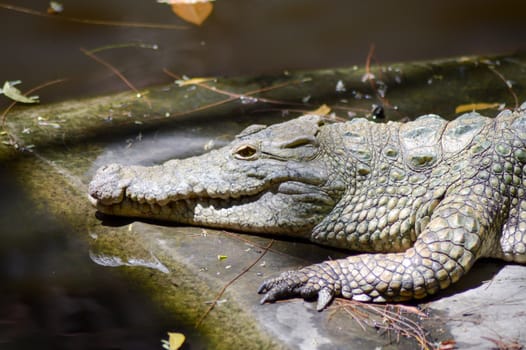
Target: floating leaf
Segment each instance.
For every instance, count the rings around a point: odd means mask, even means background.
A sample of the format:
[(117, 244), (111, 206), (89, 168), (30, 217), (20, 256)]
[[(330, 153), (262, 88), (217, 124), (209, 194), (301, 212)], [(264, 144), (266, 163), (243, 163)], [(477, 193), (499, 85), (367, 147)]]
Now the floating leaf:
[(30, 97), (24, 96), (17, 88), (13, 87), (21, 82), (19, 81), (6, 81), (3, 86), (3, 87), (0, 92), (1, 92), (6, 96), (15, 101), (23, 103), (37, 103), (40, 101), (39, 100), (38, 96), (32, 96)]
[(176, 350), (180, 348), (183, 344), (185, 340), (185, 338), (184, 334), (180, 333), (176, 333), (168, 332), (169, 338), (169, 349), (172, 350)]
[(375, 75), (369, 72), (368, 72), (364, 74), (361, 79), (362, 82), (366, 82), (368, 81), (375, 80)]
[(210, 0), (158, 0), (158, 2), (170, 4), (174, 13), (181, 18), (186, 21), (197, 25), (201, 25), (208, 17), (211, 13), (213, 9), (213, 5)]
[(62, 12), (63, 12), (63, 6), (61, 3), (54, 1), (50, 1), (47, 11), (50, 14), (58, 14)]
[(455, 110), (455, 113), (461, 113), (479, 110), (490, 109), (497, 108), (502, 104), (498, 103), (473, 103), (471, 104), (465, 104), (457, 106)]
[(324, 104), (320, 106), (320, 107), (313, 111), (309, 112), (309, 114), (313, 114), (323, 116), (327, 115), (331, 112), (331, 108), (325, 104)]
[(195, 85), (206, 82), (215, 80), (215, 78), (203, 78), (205, 77), (201, 78), (183, 79), (176, 80), (175, 83), (180, 87), (190, 85)]
[(225, 255), (218, 255), (217, 258), (218, 260), (222, 261), (227, 259), (229, 257)]

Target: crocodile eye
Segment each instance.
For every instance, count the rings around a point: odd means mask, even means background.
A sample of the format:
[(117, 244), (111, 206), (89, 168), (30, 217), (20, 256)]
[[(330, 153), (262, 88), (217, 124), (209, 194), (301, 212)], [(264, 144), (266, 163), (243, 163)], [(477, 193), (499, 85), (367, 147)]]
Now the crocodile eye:
[(233, 153), (235, 158), (243, 160), (251, 160), (256, 158), (258, 152), (256, 147), (252, 145), (246, 144), (247, 145), (242, 145), (237, 148)]

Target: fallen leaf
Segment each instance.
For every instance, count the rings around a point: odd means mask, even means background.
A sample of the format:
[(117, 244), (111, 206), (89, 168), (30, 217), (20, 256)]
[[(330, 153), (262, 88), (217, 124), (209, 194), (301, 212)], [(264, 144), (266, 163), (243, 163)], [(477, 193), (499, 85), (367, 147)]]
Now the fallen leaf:
[(455, 108), (455, 113), (461, 113), (479, 110), (497, 108), (502, 104), (498, 103), (473, 103), (469, 104), (466, 104), (460, 105)]
[(452, 339), (448, 340), (442, 341), (438, 344), (437, 350), (452, 350), (456, 348), (456, 341)]
[(320, 107), (313, 111), (309, 112), (309, 114), (313, 114), (323, 116), (327, 115), (331, 112), (331, 108), (325, 104), (324, 104), (320, 106)]
[(63, 6), (61, 3), (54, 1), (50, 1), (47, 11), (50, 14), (58, 14), (63, 12)]
[(6, 81), (3, 86), (2, 90), (1, 91), (4, 95), (13, 100), (17, 102), (26, 103), (36, 103), (40, 102), (38, 96), (33, 96), (29, 97), (25, 96), (16, 88), (13, 86), (20, 83), (20, 81)]
[(172, 350), (176, 350), (180, 348), (184, 342), (185, 341), (185, 337), (184, 334), (180, 333), (176, 333), (168, 332), (169, 338), (169, 349)]
[(181, 18), (186, 21), (197, 25), (201, 25), (208, 17), (212, 13), (213, 5), (210, 1), (206, 0), (197, 1), (195, 0), (163, 0), (160, 2), (171, 4), (172, 10), (175, 14)]
[(373, 80), (374, 82), (375, 78), (375, 75), (369, 72), (367, 73), (366, 73), (362, 76), (361, 81), (364, 82), (365, 82)]
[(190, 79), (180, 79), (175, 81), (176, 84), (180, 87), (190, 85), (195, 85), (206, 82), (215, 80), (215, 78), (194, 78)]

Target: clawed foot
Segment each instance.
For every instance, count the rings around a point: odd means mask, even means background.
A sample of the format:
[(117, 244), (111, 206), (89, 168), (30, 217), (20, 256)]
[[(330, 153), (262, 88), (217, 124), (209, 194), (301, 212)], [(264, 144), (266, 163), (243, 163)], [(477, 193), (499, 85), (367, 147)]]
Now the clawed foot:
[(283, 299), (299, 296), (305, 299), (312, 299), (317, 297), (317, 310), (321, 311), (332, 301), (336, 294), (334, 286), (334, 283), (320, 277), (313, 271), (298, 270), (300, 271), (290, 271), (282, 273), (279, 277), (267, 280), (258, 289), (258, 294), (265, 294), (261, 300), (261, 304), (268, 302), (272, 302)]

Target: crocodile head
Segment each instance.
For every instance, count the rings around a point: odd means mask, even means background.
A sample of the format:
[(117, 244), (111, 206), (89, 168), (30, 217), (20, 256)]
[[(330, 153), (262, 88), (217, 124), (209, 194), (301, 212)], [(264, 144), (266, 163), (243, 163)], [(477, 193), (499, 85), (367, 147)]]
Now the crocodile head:
[(324, 144), (329, 127), (321, 116), (307, 115), (290, 121), (269, 126), (253, 125), (241, 132), (229, 145), (202, 155), (179, 160), (171, 160), (161, 165), (149, 167), (110, 164), (99, 169), (89, 186), (90, 199), (97, 209), (104, 214), (174, 221), (187, 224), (232, 229), (249, 232), (274, 233), (304, 236), (331, 211), (342, 195), (345, 187), (341, 179), (346, 177), (339, 174), (330, 165), (334, 160), (334, 141), (328, 145)]

